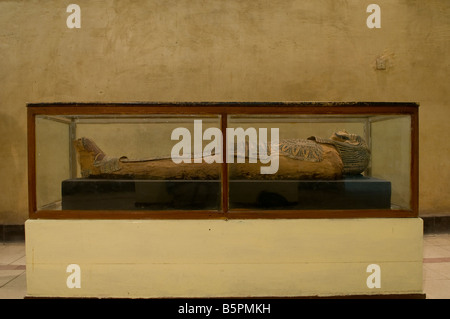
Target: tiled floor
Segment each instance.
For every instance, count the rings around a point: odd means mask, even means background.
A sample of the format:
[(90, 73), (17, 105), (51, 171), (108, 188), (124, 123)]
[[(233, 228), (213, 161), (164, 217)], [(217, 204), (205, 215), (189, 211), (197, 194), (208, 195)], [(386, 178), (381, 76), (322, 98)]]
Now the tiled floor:
[[(428, 299), (450, 299), (450, 234), (438, 234), (434, 235), (424, 235), (423, 290)], [(26, 263), (25, 256), (25, 246), (23, 242), (15, 243), (0, 244), (0, 299), (22, 299), (26, 294), (26, 278), (25, 267)]]
[(428, 299), (450, 299), (450, 234), (442, 234), (438, 235), (424, 235), (424, 247), (423, 280), (423, 290), (426, 294)]
[(26, 278), (25, 267), (26, 263), (25, 256), (25, 246), (23, 242), (15, 243), (0, 244), (0, 299), (22, 299), (26, 294)]

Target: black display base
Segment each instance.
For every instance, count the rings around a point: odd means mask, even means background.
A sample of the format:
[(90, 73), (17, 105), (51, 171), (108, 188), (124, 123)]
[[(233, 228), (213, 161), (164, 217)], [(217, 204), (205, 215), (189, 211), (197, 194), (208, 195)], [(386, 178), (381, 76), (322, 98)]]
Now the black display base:
[[(229, 180), (229, 209), (276, 209), (295, 210), (318, 209), (390, 209), (391, 183), (387, 181), (363, 176), (358, 176), (335, 180)], [(62, 209), (85, 210), (220, 210), (221, 204), (221, 181), (187, 180), (113, 180), (91, 179), (70, 179), (62, 182)]]
[(83, 210), (195, 210), (219, 210), (221, 201), (221, 181), (148, 180), (114, 180), (92, 179), (70, 179), (62, 182), (62, 209)]
[(389, 181), (358, 175), (336, 180), (299, 180), (269, 181), (231, 181), (229, 194), (230, 198), (230, 208), (235, 209), (242, 208), (247, 209), (251, 208), (264, 209), (289, 209), (294, 210), (321, 209), (325, 210), (352, 209), (390, 209), (391, 203), (391, 184)]

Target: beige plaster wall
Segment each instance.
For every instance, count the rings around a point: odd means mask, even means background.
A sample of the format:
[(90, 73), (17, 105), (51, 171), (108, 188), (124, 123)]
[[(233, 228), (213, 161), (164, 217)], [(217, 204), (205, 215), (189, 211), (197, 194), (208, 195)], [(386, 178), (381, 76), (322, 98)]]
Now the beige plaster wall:
[[(72, 1), (81, 6), (81, 29), (68, 29), (66, 23), (68, 2), (54, 1), (0, 1), (0, 177), (0, 224), (21, 224), (27, 219), (26, 126), (26, 102), (141, 101), (420, 101), (420, 208), (422, 213), (450, 211), (449, 143), (443, 142), (449, 131), (447, 120), (450, 114), (448, 98), (448, 81), (450, 77), (450, 2), (446, 0), (378, 0), (381, 10), (381, 29), (369, 29), (366, 25), (366, 7), (371, 2), (326, 0), (304, 1), (300, 0), (266, 1), (211, 0), (93, 1), (82, 0)], [(381, 55), (387, 59), (387, 70), (375, 70), (375, 61)]]

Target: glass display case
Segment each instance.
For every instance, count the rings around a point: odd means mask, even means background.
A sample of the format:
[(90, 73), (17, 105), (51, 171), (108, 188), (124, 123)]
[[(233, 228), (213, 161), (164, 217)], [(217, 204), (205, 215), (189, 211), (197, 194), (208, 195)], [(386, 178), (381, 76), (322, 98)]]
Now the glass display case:
[(361, 217), (418, 217), (418, 105), (414, 103), (136, 103), (132, 104), (64, 103), (28, 104), (29, 209), (31, 218), (230, 218), (338, 218)]

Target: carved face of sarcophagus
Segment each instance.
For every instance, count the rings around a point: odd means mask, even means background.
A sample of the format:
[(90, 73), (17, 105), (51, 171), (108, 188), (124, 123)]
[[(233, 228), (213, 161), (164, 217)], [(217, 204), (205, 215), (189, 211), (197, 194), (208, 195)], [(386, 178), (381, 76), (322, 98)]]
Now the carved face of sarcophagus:
[(349, 133), (344, 130), (333, 133), (330, 139), (326, 139), (315, 137), (310, 137), (309, 139), (321, 144), (326, 144), (333, 145), (339, 153), (341, 159), (343, 163), (343, 175), (353, 175), (360, 174), (367, 169), (370, 159), (370, 151), (364, 139), (358, 135)]

